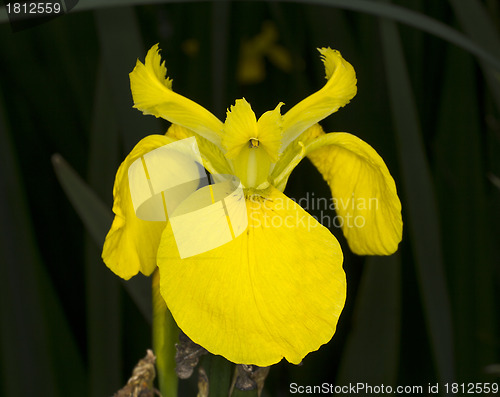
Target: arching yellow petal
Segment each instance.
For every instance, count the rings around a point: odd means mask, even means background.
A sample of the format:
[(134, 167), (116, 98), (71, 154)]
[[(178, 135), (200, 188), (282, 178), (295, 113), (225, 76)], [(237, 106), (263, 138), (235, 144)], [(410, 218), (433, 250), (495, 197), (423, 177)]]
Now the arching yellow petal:
[(319, 49), (325, 67), (327, 82), (323, 88), (303, 100), (287, 112), (283, 117), (283, 133), (284, 133), (282, 150), (308, 128), (336, 111), (341, 107), (346, 105), (357, 93), (355, 70), (347, 61), (342, 58), (340, 52), (329, 48)]
[(160, 57), (158, 43), (149, 50), (143, 65), (138, 59), (134, 69), (130, 74), (131, 89), (135, 105), (133, 106), (146, 114), (150, 114), (164, 119), (192, 130), (201, 136), (219, 146), (223, 123), (210, 112), (195, 102), (172, 91), (172, 81), (166, 77), (167, 70)]
[(344, 305), (346, 292), (345, 275), (342, 268), (343, 257), (339, 244), (332, 234), (294, 202), (272, 187), (266, 191), (267, 197), (255, 196), (247, 201), (249, 229), (231, 242), (207, 252), (188, 258), (180, 259), (170, 225), (164, 230), (158, 253), (158, 261), (161, 279), (161, 292), (178, 325), (191, 339), (211, 352), (225, 357), (232, 362), (265, 366), (279, 362), (283, 357), (296, 365), (307, 354), (330, 340), (335, 331), (337, 322)]
[(116, 274), (124, 279), (128, 279), (140, 272), (146, 275), (150, 275), (156, 267), (156, 257), (159, 240), (167, 222), (155, 222), (142, 220), (137, 217), (134, 210), (129, 187), (128, 171), (131, 164), (145, 154), (157, 148), (175, 141), (174, 139), (160, 135), (150, 135), (140, 141), (126, 158), (119, 168), (116, 177), (113, 192), (114, 199), (113, 210), (115, 217), (104, 243), (102, 257), (106, 265)]
[(321, 173), (330, 186), (337, 214), (336, 225), (341, 226), (351, 249), (355, 253), (361, 255), (388, 255), (395, 252), (402, 237), (402, 227), (401, 204), (397, 194), (395, 183), (384, 162), (374, 149), (362, 140), (348, 133), (334, 133), (324, 134), (320, 126), (314, 126), (311, 130), (316, 130), (312, 135), (320, 135), (316, 138), (306, 137), (309, 142), (305, 147), (307, 156)]

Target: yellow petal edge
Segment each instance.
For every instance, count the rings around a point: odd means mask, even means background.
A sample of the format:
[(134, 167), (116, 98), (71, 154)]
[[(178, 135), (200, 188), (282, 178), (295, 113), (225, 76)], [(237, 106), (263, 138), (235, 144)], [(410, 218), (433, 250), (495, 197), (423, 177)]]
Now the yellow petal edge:
[(325, 68), (327, 82), (323, 88), (301, 101), (286, 113), (283, 117), (283, 130), (284, 136), (282, 150), (303, 132), (311, 126), (335, 112), (341, 107), (346, 105), (355, 96), (357, 91), (355, 71), (351, 64), (342, 57), (339, 51), (328, 48), (322, 48), (317, 50), (319, 51)]
[(155, 270), (157, 250), (162, 232), (166, 226), (166, 222), (157, 222), (145, 221), (138, 218), (135, 213), (129, 189), (128, 169), (133, 162), (145, 154), (157, 148), (176, 140), (162, 135), (150, 135), (140, 141), (121, 164), (116, 175), (113, 191), (114, 202), (113, 204), (114, 220), (105, 240), (102, 255), (103, 261), (113, 272), (124, 279), (128, 279), (140, 272), (148, 276)]
[(222, 130), (222, 122), (210, 112), (195, 102), (172, 91), (172, 81), (166, 77), (167, 69), (161, 59), (157, 43), (148, 52), (144, 64), (138, 60), (134, 69), (130, 74), (131, 89), (135, 107), (144, 113), (160, 117), (191, 130), (220, 147), (220, 138)]

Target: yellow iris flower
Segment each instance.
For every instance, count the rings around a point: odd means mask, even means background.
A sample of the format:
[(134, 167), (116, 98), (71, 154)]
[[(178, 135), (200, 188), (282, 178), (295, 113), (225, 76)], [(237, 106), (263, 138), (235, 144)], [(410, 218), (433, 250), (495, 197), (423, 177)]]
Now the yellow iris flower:
[[(165, 135), (151, 135), (140, 141), (118, 169), (114, 189), (114, 221), (104, 244), (103, 259), (110, 269), (125, 280), (140, 272), (148, 276), (159, 267), (161, 293), (178, 326), (194, 341), (210, 351), (236, 363), (266, 366), (279, 362), (283, 358), (296, 364), (331, 339), (345, 302), (346, 288), (342, 251), (336, 238), (295, 202), (283, 194), (290, 173), (305, 156), (309, 158), (330, 186), (338, 218), (344, 220), (342, 229), (352, 251), (360, 255), (389, 255), (396, 251), (402, 236), (401, 206), (393, 179), (381, 157), (367, 143), (348, 133), (325, 133), (317, 123), (348, 103), (356, 94), (356, 76), (353, 68), (338, 51), (327, 48), (319, 49), (326, 71), (326, 85), (281, 115), (282, 103), (257, 119), (246, 99), (237, 100), (228, 112), (224, 123), (200, 105), (174, 92), (157, 44), (149, 50), (144, 64), (138, 61), (130, 77), (135, 107), (144, 113), (163, 118), (173, 123)], [(229, 174), (237, 176), (243, 185), (247, 207), (248, 225), (246, 231), (228, 243), (206, 252), (183, 259), (179, 257), (171, 227), (165, 222), (142, 221), (135, 215), (130, 193), (127, 171), (131, 164), (145, 154), (161, 146), (192, 136), (196, 137), (205, 168), (212, 174)], [(363, 220), (355, 224), (349, 220)]]

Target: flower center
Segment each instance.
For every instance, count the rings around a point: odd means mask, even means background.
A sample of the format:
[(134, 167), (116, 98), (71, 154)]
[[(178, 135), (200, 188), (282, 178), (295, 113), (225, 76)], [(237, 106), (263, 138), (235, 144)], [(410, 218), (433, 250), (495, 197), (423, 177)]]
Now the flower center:
[(225, 150), (225, 156), (231, 164), (235, 175), (240, 179), (245, 188), (262, 188), (269, 185), (267, 181), (272, 163), (277, 162), (281, 143), (281, 124), (282, 118), (280, 112), (281, 102), (274, 110), (266, 112), (257, 120), (248, 102), (244, 99), (240, 99), (228, 110), (223, 132), (222, 145)]
[(259, 138), (250, 138), (249, 143), (249, 147), (252, 148), (258, 148), (260, 143), (258, 139)]

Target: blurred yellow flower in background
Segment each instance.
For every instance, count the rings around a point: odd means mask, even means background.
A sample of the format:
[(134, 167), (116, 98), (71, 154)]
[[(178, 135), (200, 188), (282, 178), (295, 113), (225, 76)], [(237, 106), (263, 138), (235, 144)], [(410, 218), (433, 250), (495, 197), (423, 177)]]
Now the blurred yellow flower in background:
[(292, 69), (292, 63), (291, 56), (285, 47), (277, 44), (278, 38), (278, 31), (273, 22), (267, 20), (263, 25), (260, 33), (253, 38), (242, 41), (240, 51), (237, 73), (238, 82), (242, 84), (253, 84), (261, 82), (265, 79), (266, 72), (265, 67), (265, 59), (267, 59), (275, 66), (279, 69), (285, 72), (290, 72)]

